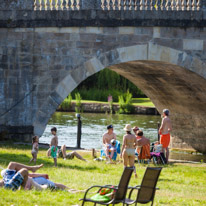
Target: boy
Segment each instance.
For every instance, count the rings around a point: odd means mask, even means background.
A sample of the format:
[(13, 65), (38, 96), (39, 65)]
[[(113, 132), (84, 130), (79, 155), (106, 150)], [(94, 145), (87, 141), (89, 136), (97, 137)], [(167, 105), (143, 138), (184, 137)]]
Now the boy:
[(51, 151), (51, 156), (54, 160), (54, 164), (56, 168), (57, 165), (57, 153), (58, 147), (57, 149), (58, 143), (58, 137), (56, 135), (57, 130), (56, 127), (53, 127), (51, 130), (52, 135), (53, 133), (53, 139), (52, 137), (50, 145)]

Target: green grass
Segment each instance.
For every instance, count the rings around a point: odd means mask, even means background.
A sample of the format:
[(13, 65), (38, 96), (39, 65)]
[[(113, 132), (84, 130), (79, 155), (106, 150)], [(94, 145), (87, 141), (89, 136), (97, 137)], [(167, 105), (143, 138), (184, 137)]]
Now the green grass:
[[(166, 205), (183, 206), (206, 205), (206, 168), (205, 164), (180, 164), (175, 163), (164, 167), (157, 186), (161, 189), (156, 194), (154, 205)], [(37, 164), (44, 163), (44, 167), (38, 171), (40, 172), (49, 174), (51, 180), (62, 183), (68, 186), (68, 187), (81, 190), (90, 187), (91, 185), (118, 184), (124, 166), (120, 163), (115, 165), (108, 165), (103, 162), (96, 162), (92, 160), (91, 153), (82, 151), (80, 153), (90, 162), (83, 162), (77, 159), (64, 161), (63, 159), (58, 159), (58, 168), (54, 168), (52, 159), (47, 159), (45, 152), (47, 150), (40, 149)], [(60, 206), (69, 205), (71, 206), (80, 204), (79, 199), (83, 197), (83, 193), (71, 194), (66, 191), (54, 191), (52, 192), (48, 190), (42, 192), (33, 190), (29, 191), (20, 190), (20, 191), (13, 192), (0, 188), (0, 205), (8, 206), (12, 205), (17, 206), (32, 206), (36, 205), (40, 206), (49, 205)], [(15, 145), (11, 146), (5, 145), (0, 145), (0, 166), (5, 167), (11, 161), (15, 161), (27, 164), (31, 157), (30, 152), (30, 147), (28, 146)], [(130, 183), (132, 186), (140, 184), (147, 165), (137, 165), (138, 180), (132, 177)]]
[(150, 107), (155, 107), (155, 106), (149, 98), (133, 98), (133, 105), (137, 106)]
[[(137, 106), (148, 107), (155, 107), (151, 100), (148, 98), (134, 98), (132, 99), (133, 105)], [(97, 101), (89, 100), (81, 100), (81, 103), (93, 103), (104, 104), (108, 104), (108, 102)], [(117, 102), (112, 103), (117, 105), (119, 103)], [(77, 101), (73, 100), (71, 101), (74, 103)], [(69, 100), (65, 99), (64, 102), (66, 102)]]

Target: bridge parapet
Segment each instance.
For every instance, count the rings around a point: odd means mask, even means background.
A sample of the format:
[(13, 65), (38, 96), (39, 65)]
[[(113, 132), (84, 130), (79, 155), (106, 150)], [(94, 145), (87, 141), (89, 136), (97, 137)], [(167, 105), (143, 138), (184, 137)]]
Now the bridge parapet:
[(17, 0), (19, 1), (13, 0), (0, 0), (0, 10), (11, 10), (9, 9), (18, 10), (58, 10), (56, 11), (63, 10), (105, 10), (105, 11), (109, 10), (116, 11), (120, 10), (125, 11), (198, 11), (206, 8), (206, 1), (204, 0), (146, 0)]
[(74, 27), (79, 26), (83, 27), (88, 26), (109, 27), (128, 26), (136, 26), (134, 27), (144, 26), (149, 27), (153, 26), (158, 27), (206, 27), (206, 0), (129, 0), (17, 0), (0, 0), (0, 28), (10, 28), (21, 27), (25, 28), (46, 27)]
[(51, 0), (53, 1), (47, 0), (35, 0), (34, 5), (34, 9), (37, 10), (82, 10), (86, 9), (107, 10), (128, 10), (132, 11), (147, 10), (161, 10), (165, 11), (166, 10), (171, 11), (169, 10), (178, 11), (196, 11), (201, 9), (201, 0), (162, 0), (164, 1), (158, 0), (72, 0)]

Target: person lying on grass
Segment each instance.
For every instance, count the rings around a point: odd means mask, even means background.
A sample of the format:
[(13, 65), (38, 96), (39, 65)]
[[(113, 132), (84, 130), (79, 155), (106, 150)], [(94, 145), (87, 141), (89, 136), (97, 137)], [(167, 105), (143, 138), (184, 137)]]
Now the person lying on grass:
[[(29, 166), (15, 162), (10, 162), (7, 168), (8, 169), (4, 169), (1, 171), (1, 175), (4, 179), (0, 181), (0, 187), (3, 187), (7, 189), (11, 189), (11, 190), (15, 191), (21, 187), (27, 190), (35, 189), (39, 190), (43, 190), (48, 188), (53, 189), (58, 189), (67, 190), (72, 193), (80, 192), (82, 192), (74, 189), (71, 189), (64, 185), (59, 183), (53, 183), (55, 182), (49, 180), (49, 178), (48, 174), (38, 174), (33, 172), (35, 172), (43, 166), (43, 164), (35, 166)], [(28, 171), (29, 170), (33, 173), (29, 173)]]
[(35, 172), (43, 166), (43, 164), (35, 166), (30, 166), (22, 164), (15, 162), (10, 162), (8, 165), (7, 169), (3, 170), (1, 173), (3, 180), (0, 181), (0, 187), (4, 187), (4, 188), (13, 190), (13, 191), (17, 190), (21, 186), (24, 188), (28, 179), (28, 174), (29, 174), (28, 170), (29, 170), (34, 173)]
[(25, 186), (25, 190), (37, 189), (38, 190), (44, 190), (48, 188), (52, 190), (57, 189), (63, 190), (67, 190), (69, 192), (74, 193), (78, 192), (82, 192), (82, 191), (78, 190), (72, 189), (60, 183), (56, 183), (50, 180), (49, 181), (49, 176), (48, 174), (44, 174), (32, 173), (30, 174), (29, 174), (27, 182)]
[[(64, 158), (64, 160), (69, 159), (74, 159), (74, 157), (75, 157), (83, 161), (88, 161), (84, 159), (81, 155), (74, 151), (67, 153), (66, 152), (66, 145), (62, 145), (59, 151), (58, 152), (58, 157), (60, 158)], [(51, 149), (49, 148), (47, 152), (47, 155), (48, 157), (51, 156)]]

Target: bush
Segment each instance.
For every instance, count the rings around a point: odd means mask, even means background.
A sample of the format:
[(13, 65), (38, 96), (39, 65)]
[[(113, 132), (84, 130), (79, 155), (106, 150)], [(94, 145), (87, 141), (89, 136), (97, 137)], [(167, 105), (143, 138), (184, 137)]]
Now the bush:
[(76, 103), (75, 109), (76, 113), (81, 113), (82, 112), (81, 103), (82, 98), (81, 97), (80, 93), (75, 93), (75, 97)]
[(132, 104), (132, 95), (129, 91), (129, 89), (126, 94), (122, 95), (119, 96), (119, 107), (120, 105), (119, 113), (122, 114), (128, 114), (133, 113), (134, 108)]
[(61, 104), (59, 107), (60, 109), (65, 111), (70, 109), (72, 105), (72, 95), (70, 94)]

